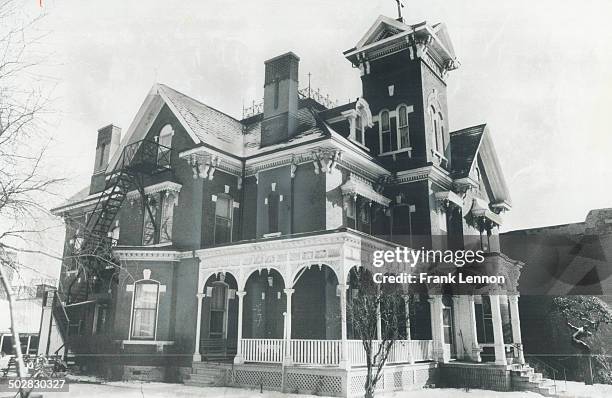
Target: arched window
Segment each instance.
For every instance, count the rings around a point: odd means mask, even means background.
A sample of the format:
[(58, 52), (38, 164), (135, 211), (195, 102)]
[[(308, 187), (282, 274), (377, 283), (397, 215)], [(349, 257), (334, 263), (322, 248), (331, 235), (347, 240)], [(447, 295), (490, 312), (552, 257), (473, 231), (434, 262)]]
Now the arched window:
[(172, 145), (172, 138), (174, 134), (174, 130), (170, 124), (166, 124), (160, 131), (158, 139), (158, 165), (163, 166), (170, 166), (170, 152)]
[(214, 238), (214, 243), (217, 244), (231, 242), (232, 238), (232, 224), (233, 202), (230, 196), (223, 195), (218, 195), (215, 205), (215, 215)]
[(381, 153), (391, 152), (394, 148), (393, 147), (391, 129), (389, 113), (387, 110), (381, 112), (380, 117), (380, 124), (381, 146)]
[(410, 147), (409, 129), (408, 116), (408, 111), (407, 106), (403, 105), (398, 108), (398, 129), (399, 149), (402, 149)]
[(131, 337), (139, 339), (155, 339), (156, 333), (157, 314), (159, 294), (159, 283), (151, 280), (143, 280), (135, 282), (134, 289), (134, 293), (132, 319), (132, 328)]
[(365, 141), (362, 117), (358, 115), (355, 119), (355, 137), (356, 141), (364, 145), (365, 145)]

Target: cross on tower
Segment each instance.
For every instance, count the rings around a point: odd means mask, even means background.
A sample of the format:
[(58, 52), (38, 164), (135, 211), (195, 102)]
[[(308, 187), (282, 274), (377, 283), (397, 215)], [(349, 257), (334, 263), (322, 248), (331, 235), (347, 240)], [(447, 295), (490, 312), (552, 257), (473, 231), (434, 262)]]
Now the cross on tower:
[(400, 20), (404, 19), (402, 17), (402, 11), (401, 9), (405, 7), (403, 0), (395, 0), (397, 4), (398, 19)]

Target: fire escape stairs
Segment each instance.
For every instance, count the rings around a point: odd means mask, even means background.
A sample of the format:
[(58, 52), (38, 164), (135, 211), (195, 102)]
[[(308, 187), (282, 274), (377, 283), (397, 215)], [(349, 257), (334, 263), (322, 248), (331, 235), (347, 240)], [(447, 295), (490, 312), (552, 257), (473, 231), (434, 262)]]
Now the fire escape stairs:
[[(125, 146), (117, 162), (112, 170), (106, 174), (105, 185), (95, 205), (86, 222), (85, 227), (79, 237), (81, 242), (80, 247), (73, 254), (73, 258), (78, 259), (83, 266), (79, 267), (76, 274), (68, 285), (64, 297), (67, 303), (72, 303), (86, 301), (93, 283), (93, 276), (101, 276), (105, 270), (113, 269), (114, 260), (112, 256), (112, 248), (116, 242), (109, 236), (118, 213), (129, 191), (136, 188), (140, 193), (144, 195), (143, 177), (151, 175), (169, 169), (171, 149), (149, 140), (141, 140)], [(143, 201), (144, 205), (148, 207), (148, 201)]]

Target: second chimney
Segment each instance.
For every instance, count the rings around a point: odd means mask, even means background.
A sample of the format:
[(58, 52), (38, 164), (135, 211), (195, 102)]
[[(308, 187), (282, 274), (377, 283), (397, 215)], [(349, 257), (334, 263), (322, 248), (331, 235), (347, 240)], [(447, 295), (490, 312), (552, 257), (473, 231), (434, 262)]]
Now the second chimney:
[(298, 73), (299, 57), (291, 51), (284, 54), (265, 61), (264, 107), (264, 112), (261, 133), (261, 147), (285, 141), (294, 135), (297, 129), (298, 93)]
[(98, 130), (96, 150), (96, 154), (94, 164), (94, 171), (91, 179), (90, 194), (96, 193), (102, 191), (105, 185), (105, 174), (110, 160), (119, 147), (121, 138), (121, 129), (118, 127), (111, 124)]

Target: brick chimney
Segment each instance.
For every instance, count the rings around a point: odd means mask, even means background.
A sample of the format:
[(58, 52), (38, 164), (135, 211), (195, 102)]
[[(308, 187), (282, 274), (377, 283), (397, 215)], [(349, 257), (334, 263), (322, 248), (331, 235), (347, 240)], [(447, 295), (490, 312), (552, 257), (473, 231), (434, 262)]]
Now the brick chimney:
[(265, 61), (264, 107), (261, 136), (261, 147), (271, 145), (284, 141), (296, 134), (297, 129), (298, 93), (298, 75), (299, 57), (292, 52), (289, 52)]
[(120, 144), (121, 136), (121, 129), (118, 127), (111, 124), (98, 130), (96, 151), (93, 174), (91, 179), (90, 194), (102, 191), (104, 189), (105, 181), (105, 174), (109, 161), (118, 149)]

